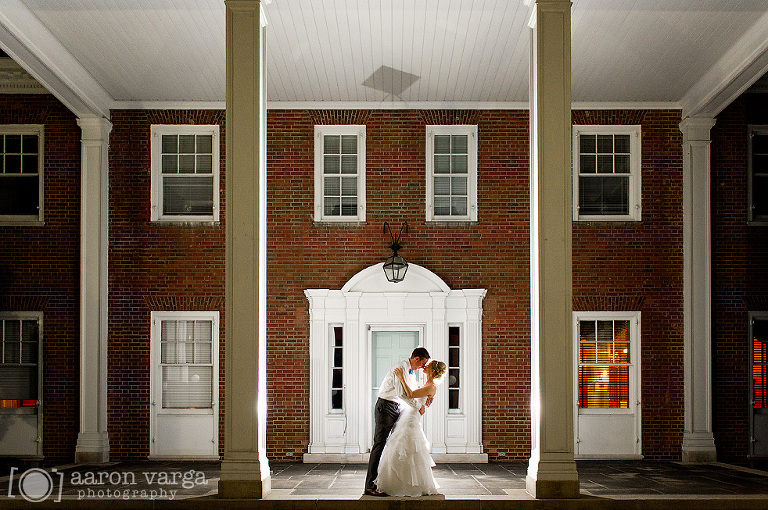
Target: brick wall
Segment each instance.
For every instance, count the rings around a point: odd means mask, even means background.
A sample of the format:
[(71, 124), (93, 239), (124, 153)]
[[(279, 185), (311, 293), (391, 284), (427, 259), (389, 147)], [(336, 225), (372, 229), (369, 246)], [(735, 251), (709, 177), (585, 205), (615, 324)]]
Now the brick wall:
[(0, 95), (0, 124), (44, 124), (44, 226), (0, 226), (0, 311), (43, 311), (43, 451), (46, 463), (69, 461), (73, 458), (79, 426), (79, 345), (80, 187), (80, 150), (81, 129), (77, 126), (75, 116), (51, 95)]
[[(386, 259), (388, 239), (382, 232), (383, 222), (408, 223), (411, 231), (403, 238), (403, 257), (436, 273), (452, 288), (488, 288), (483, 317), (483, 441), (491, 460), (529, 457), (529, 396), (529, 283), (528, 114), (523, 111), (296, 111), (270, 111), (268, 121), (268, 218), (269, 226), (268, 339), (269, 387), (268, 456), (286, 461), (306, 451), (309, 431), (309, 323), (307, 303), (302, 291), (307, 288), (339, 288), (359, 270)], [(650, 458), (679, 458), (682, 435), (682, 157), (678, 110), (573, 112), (574, 124), (642, 124), (643, 136), (643, 221), (638, 223), (574, 223), (574, 308), (578, 310), (640, 310), (642, 314), (643, 453)], [(313, 127), (322, 124), (365, 124), (367, 128), (367, 222), (363, 225), (313, 224)], [(478, 222), (470, 224), (425, 223), (425, 124), (478, 124)]]
[(768, 312), (768, 266), (765, 254), (768, 249), (768, 226), (747, 225), (748, 212), (747, 177), (747, 124), (768, 124), (768, 112), (765, 95), (745, 94), (719, 114), (711, 131), (712, 257), (713, 308), (712, 329), (713, 383), (715, 389), (713, 399), (713, 426), (719, 461), (745, 463), (749, 447), (749, 409), (750, 403), (749, 370), (748, 312)]
[[(220, 430), (223, 435), (224, 389), (224, 254), (225, 247), (224, 210), (224, 111), (112, 111), (113, 130), (111, 134), (109, 159), (110, 169), (109, 337), (108, 418), (112, 459), (142, 458), (149, 454), (150, 372), (150, 317), (152, 311), (220, 311)], [(220, 150), (221, 158), (220, 223), (215, 225), (185, 225), (150, 222), (150, 128), (151, 124), (221, 124)], [(223, 440), (219, 449), (223, 453)]]

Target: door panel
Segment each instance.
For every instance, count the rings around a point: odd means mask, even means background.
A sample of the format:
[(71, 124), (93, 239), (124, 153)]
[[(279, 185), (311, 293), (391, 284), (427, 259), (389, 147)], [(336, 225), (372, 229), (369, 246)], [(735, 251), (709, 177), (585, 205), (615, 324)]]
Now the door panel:
[[(390, 368), (398, 361), (409, 358), (412, 352), (418, 345), (419, 335), (417, 331), (392, 332), (388, 331), (373, 331), (372, 336), (372, 372), (371, 415), (376, 402), (380, 385)], [(372, 439), (373, 426), (370, 431)]]

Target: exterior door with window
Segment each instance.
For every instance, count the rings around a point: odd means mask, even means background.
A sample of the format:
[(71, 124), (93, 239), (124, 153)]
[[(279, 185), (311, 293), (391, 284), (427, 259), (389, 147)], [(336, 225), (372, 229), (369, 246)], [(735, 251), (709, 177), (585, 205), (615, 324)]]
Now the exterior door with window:
[(768, 314), (753, 314), (750, 321), (751, 357), (750, 385), (752, 394), (750, 410), (750, 434), (751, 438), (749, 451), (750, 455), (758, 457), (768, 457)]
[(0, 314), (0, 337), (1, 343), (0, 370), (0, 456), (29, 457), (27, 458), (42, 457), (42, 408), (40, 399), (41, 391), (41, 359), (40, 352), (42, 315), (36, 313)]
[(575, 441), (575, 456), (583, 458), (641, 458), (640, 426), (639, 343), (639, 313), (615, 312), (576, 312), (574, 329), (576, 362), (575, 387), (576, 398)]
[(156, 458), (182, 457), (195, 458), (218, 458), (218, 424), (219, 420), (218, 403), (218, 312), (154, 312), (153, 317), (152, 362), (152, 399), (150, 456)]

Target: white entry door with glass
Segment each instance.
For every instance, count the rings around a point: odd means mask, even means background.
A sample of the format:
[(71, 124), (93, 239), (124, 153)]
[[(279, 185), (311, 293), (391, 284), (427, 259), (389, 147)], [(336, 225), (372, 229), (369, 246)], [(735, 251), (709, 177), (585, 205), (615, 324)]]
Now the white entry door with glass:
[(154, 458), (173, 458), (178, 457), (204, 459), (218, 458), (218, 373), (219, 369), (218, 336), (219, 325), (218, 312), (154, 312), (152, 320), (151, 421), (150, 456)]
[(575, 438), (575, 456), (583, 458), (640, 458), (641, 454), (639, 332), (640, 312), (574, 312), (575, 381), (574, 388), (576, 401), (574, 426)]

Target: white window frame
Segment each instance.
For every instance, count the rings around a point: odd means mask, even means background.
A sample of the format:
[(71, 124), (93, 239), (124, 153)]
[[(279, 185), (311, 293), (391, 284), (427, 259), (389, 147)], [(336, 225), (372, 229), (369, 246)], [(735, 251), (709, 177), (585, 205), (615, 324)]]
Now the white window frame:
[(754, 201), (753, 183), (754, 177), (753, 154), (753, 138), (756, 133), (764, 136), (768, 136), (768, 125), (748, 125), (748, 152), (747, 150), (748, 163), (748, 224), (753, 225), (768, 225), (768, 219), (764, 217), (755, 218), (754, 210), (755, 206)]
[[(44, 129), (44, 125), (40, 124), (4, 124), (0, 126), (0, 135), (16, 135), (14, 134), (26, 135), (33, 134), (38, 136), (38, 213), (35, 215), (0, 215), (0, 225), (42, 225), (44, 220)], [(0, 154), (4, 153), (4, 147), (0, 147)], [(0, 143), (2, 143), (2, 138), (0, 138)], [(2, 171), (2, 167), (0, 167), (0, 172)]]
[[(477, 125), (426, 125), (426, 221), (445, 221), (449, 222), (460, 221), (477, 221), (478, 214), (477, 209)], [(467, 214), (462, 216), (454, 215), (436, 215), (434, 209), (434, 152), (435, 148), (434, 139), (435, 135), (468, 135), (467, 202)]]
[[(167, 125), (157, 124), (151, 126), (151, 221), (158, 222), (219, 222), (220, 212), (220, 125)], [(161, 162), (162, 148), (162, 135), (205, 135), (212, 134), (212, 167), (213, 189), (213, 200), (212, 215), (163, 215), (162, 170)]]
[[(219, 388), (219, 311), (152, 311), (151, 318), (150, 357), (154, 376), (151, 379), (150, 388), (153, 405), (157, 405), (157, 414), (174, 414), (178, 415), (191, 414), (218, 414)], [(162, 402), (155, 401), (155, 397), (160, 398), (157, 391), (162, 381), (162, 375), (159, 369), (161, 362), (162, 321), (207, 321), (212, 322), (211, 353), (212, 377), (211, 383), (212, 389), (212, 403), (210, 408), (181, 409), (177, 408), (162, 408)]]
[[(573, 156), (572, 160), (573, 170), (573, 221), (641, 221), (642, 216), (641, 205), (641, 125), (574, 125), (572, 131), (573, 138), (572, 143)], [(630, 134), (630, 162), (628, 208), (628, 215), (580, 215), (579, 208), (580, 161), (579, 140), (579, 135), (621, 135)]]
[[(315, 201), (314, 222), (364, 222), (366, 218), (366, 125), (316, 125), (314, 130), (315, 140)], [(354, 135), (358, 135), (357, 158), (357, 214), (353, 216), (347, 216), (325, 215), (324, 208), (324, 136), (329, 135)]]
[[(328, 340), (329, 338), (329, 349), (328, 370), (330, 375), (329, 386), (328, 414), (344, 414), (346, 411), (346, 396), (345, 394), (347, 390), (345, 376), (346, 367), (344, 365), (345, 351), (347, 347), (345, 340), (345, 329), (343, 323), (334, 323), (329, 325)], [(342, 346), (340, 347), (342, 354), (342, 365), (339, 367), (334, 367), (335, 351), (338, 347), (335, 346), (335, 328), (342, 328)], [(342, 391), (342, 404), (340, 408), (333, 408), (332, 397), (332, 393), (335, 389), (339, 389)], [(342, 384), (341, 388), (335, 388), (333, 385), (333, 369), (342, 369)]]
[[(462, 323), (449, 323), (447, 326), (445, 348), (447, 354), (446, 359), (446, 373), (444, 377), (446, 392), (446, 408), (448, 414), (464, 414), (464, 389), (465, 385), (463, 381), (465, 376), (464, 363), (464, 353), (465, 349), (464, 342), (464, 328)], [(456, 327), (459, 331), (459, 344), (457, 348), (459, 353), (459, 365), (455, 367), (450, 366), (450, 350), (456, 348), (450, 345), (450, 329)], [(457, 368), (459, 371), (459, 381), (458, 388), (450, 388), (450, 368)], [(450, 408), (449, 394), (454, 390), (458, 391), (458, 408)]]
[[(641, 311), (573, 311), (574, 371), (574, 389), (575, 415), (580, 414), (631, 414), (636, 412), (639, 416), (640, 409), (635, 410), (635, 403), (640, 400), (641, 388), (640, 371)], [(579, 325), (582, 320), (593, 321), (615, 321), (628, 320), (630, 324), (629, 371), (628, 408), (580, 408), (578, 404), (579, 395), (580, 339), (580, 332)], [(593, 365), (607, 366), (611, 363)]]

